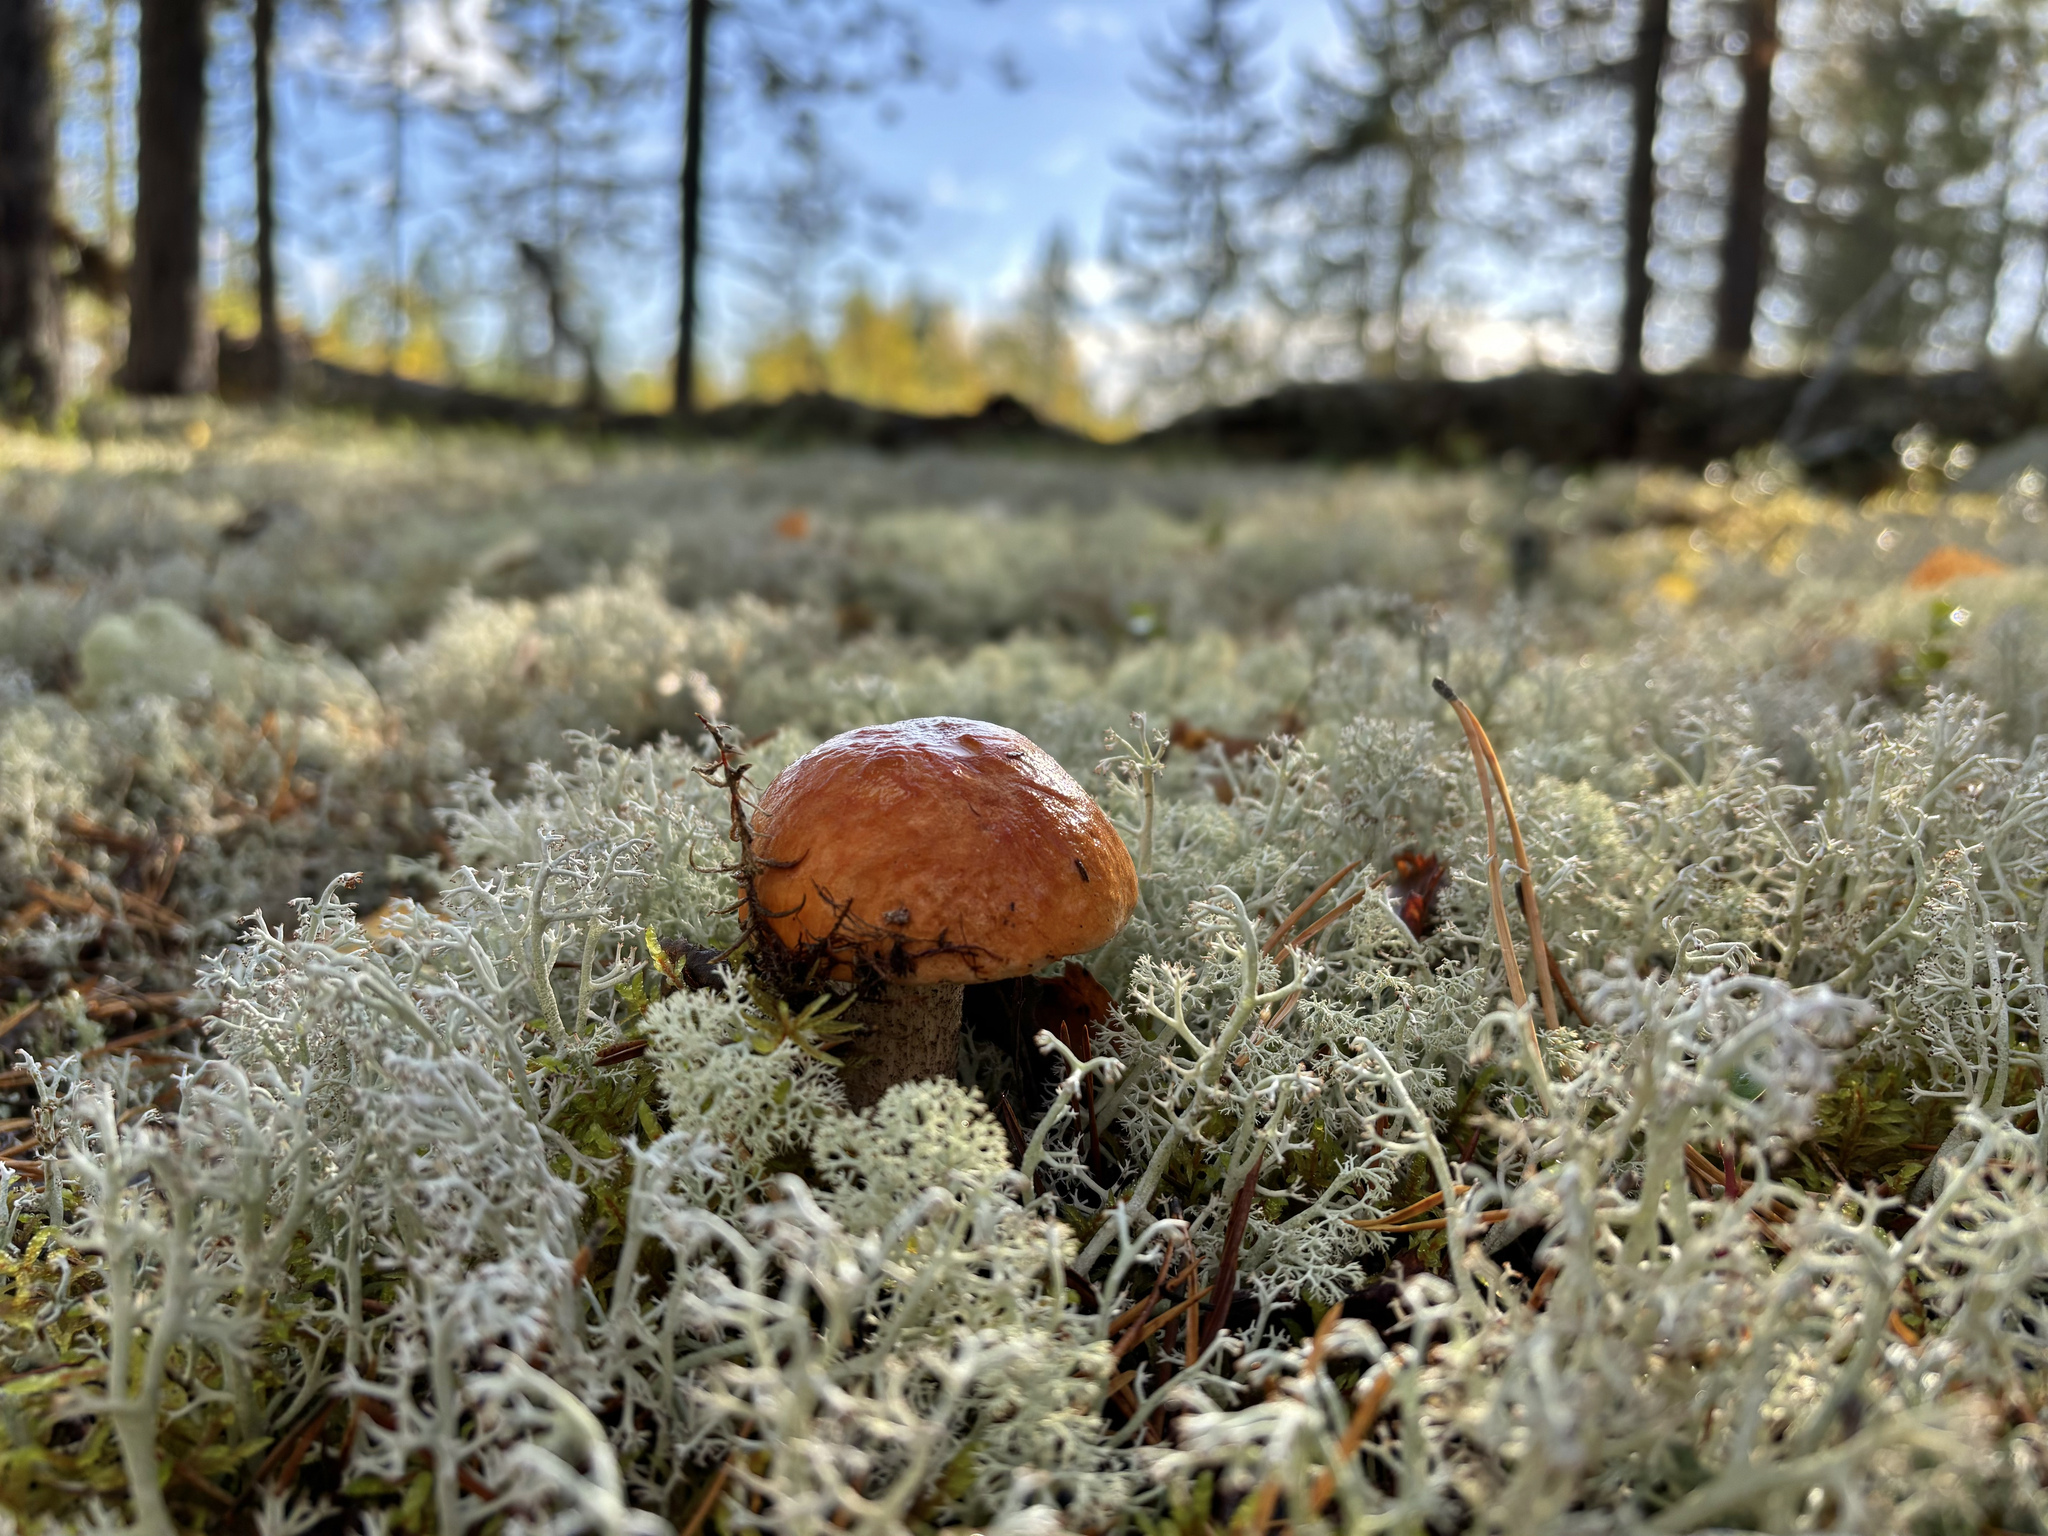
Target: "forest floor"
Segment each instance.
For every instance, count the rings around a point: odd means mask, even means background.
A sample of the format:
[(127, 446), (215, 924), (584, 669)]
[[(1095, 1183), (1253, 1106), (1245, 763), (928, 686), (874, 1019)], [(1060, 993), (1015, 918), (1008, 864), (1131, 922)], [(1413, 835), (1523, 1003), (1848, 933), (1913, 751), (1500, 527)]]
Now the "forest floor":
[[(1920, 1516), (2042, 1530), (2038, 1274), (2048, 1273), (2048, 1170), (2035, 1137), (2048, 827), (2048, 482), (1962, 496), (1930, 447), (1866, 500), (1824, 495), (1766, 452), (1692, 472), (1238, 466), (1191, 457), (711, 448), (373, 427), (316, 415), (104, 408), (73, 438), (0, 435), (0, 1035), (0, 1226), (1, 1506), (38, 1520), (111, 1499), (146, 1528), (309, 1530), (345, 1506), (402, 1529), (635, 1530), (619, 1498), (681, 1526), (789, 1530), (1423, 1521), (1467, 1527), (1512, 1506), (1533, 1529), (1890, 1528)], [(985, 1001), (961, 1065), (976, 1090), (850, 1115), (816, 1053), (832, 1039), (759, 996), (692, 987), (681, 958), (734, 945), (722, 803), (695, 777), (716, 719), (755, 757), (754, 782), (841, 729), (938, 713), (1018, 728), (1100, 796), (1144, 862), (1139, 916), (1089, 964), (1100, 1008), (1017, 989)], [(1508, 834), (1435, 678), (1448, 678), (1492, 737), (1529, 842), (1495, 885)], [(1028, 1048), (1036, 1019), (1078, 1054), (1067, 1078)], [(362, 1157), (375, 1116), (411, 1159)]]

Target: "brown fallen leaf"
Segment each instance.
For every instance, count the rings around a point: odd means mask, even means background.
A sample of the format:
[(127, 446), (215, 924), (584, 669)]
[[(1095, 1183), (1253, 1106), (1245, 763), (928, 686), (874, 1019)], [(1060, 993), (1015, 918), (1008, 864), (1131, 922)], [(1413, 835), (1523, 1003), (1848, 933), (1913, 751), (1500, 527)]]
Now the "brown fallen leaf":
[(1907, 578), (1906, 584), (1911, 591), (1922, 592), (1936, 590), (1958, 579), (1976, 576), (2001, 574), (2009, 568), (2005, 564), (1987, 555), (1951, 544), (1945, 544), (1938, 547), (1921, 560)]
[(1392, 888), (1395, 911), (1411, 934), (1418, 939), (1428, 937), (1436, 928), (1436, 902), (1448, 869), (1435, 856), (1411, 849), (1395, 855)]

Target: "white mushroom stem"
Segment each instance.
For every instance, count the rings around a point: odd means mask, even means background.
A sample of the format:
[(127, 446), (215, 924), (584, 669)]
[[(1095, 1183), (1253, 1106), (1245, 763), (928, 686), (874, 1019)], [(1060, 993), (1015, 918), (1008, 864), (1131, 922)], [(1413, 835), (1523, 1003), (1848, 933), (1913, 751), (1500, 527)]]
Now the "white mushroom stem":
[(877, 1103), (889, 1088), (904, 1082), (957, 1077), (964, 985), (959, 983), (913, 984), (883, 984), (875, 994), (855, 1001), (843, 1018), (862, 1027), (843, 1048), (841, 1075), (850, 1107), (861, 1110)]

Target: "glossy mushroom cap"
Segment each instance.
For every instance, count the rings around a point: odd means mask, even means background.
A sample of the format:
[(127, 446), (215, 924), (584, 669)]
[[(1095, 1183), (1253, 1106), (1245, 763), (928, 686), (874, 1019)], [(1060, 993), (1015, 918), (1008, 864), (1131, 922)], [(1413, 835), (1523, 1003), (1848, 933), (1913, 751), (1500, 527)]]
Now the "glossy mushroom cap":
[(754, 822), (758, 894), (766, 924), (793, 951), (822, 961), (820, 974), (844, 980), (868, 970), (901, 983), (971, 982), (1027, 974), (1054, 960), (1093, 949), (1110, 939), (1128, 919), (1138, 899), (1136, 873), (1122, 841), (1099, 807), (1050, 755), (1016, 732), (985, 722), (938, 716), (852, 730), (823, 743), (779, 774), (762, 797)]

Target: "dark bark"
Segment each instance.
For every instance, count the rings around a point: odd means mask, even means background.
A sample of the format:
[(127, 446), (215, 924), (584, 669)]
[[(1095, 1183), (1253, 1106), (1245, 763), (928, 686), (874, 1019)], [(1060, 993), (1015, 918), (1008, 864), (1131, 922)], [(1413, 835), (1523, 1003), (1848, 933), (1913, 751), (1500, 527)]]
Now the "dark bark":
[(254, 163), (256, 206), (256, 236), (255, 253), (259, 329), (256, 346), (256, 382), (259, 392), (269, 396), (281, 390), (284, 382), (285, 350), (279, 314), (275, 247), (273, 63), (277, 0), (254, 0), (252, 11), (252, 65), (255, 124)]
[(0, 0), (0, 417), (14, 415), (47, 422), (57, 407), (62, 304), (55, 272), (55, 125), (52, 74), (52, 26), (46, 0)]
[(389, 122), (388, 159), (390, 188), (385, 208), (385, 240), (389, 255), (390, 281), (389, 300), (385, 318), (386, 329), (384, 363), (386, 374), (397, 375), (399, 358), (409, 327), (407, 283), (408, 279), (404, 233), (407, 192), (407, 122), (408, 112), (406, 38), (402, 0), (388, 0), (388, 33), (393, 52), (387, 104)]
[(1670, 0), (1644, 0), (1631, 72), (1633, 144), (1626, 188), (1623, 304), (1620, 318), (1616, 452), (1624, 456), (1633, 452), (1641, 403), (1642, 353), (1646, 316), (1652, 290), (1648, 264), (1652, 242), (1656, 184), (1655, 144), (1661, 103), (1661, 80), (1669, 42)]
[(602, 414), (607, 408), (595, 336), (585, 333), (570, 315), (570, 301), (557, 252), (544, 250), (528, 241), (518, 240), (514, 245), (522, 267), (533, 277), (544, 293), (550, 327), (550, 363), (563, 348), (575, 354), (581, 361), (584, 376), (580, 408), (587, 412)]
[(1748, 0), (1744, 10), (1747, 42), (1741, 65), (1743, 93), (1737, 121), (1728, 202), (1728, 218), (1721, 251), (1721, 276), (1716, 308), (1715, 360), (1721, 367), (1741, 367), (1750, 352), (1756, 304), (1761, 290), (1766, 257), (1767, 165), (1771, 126), (1773, 64), (1778, 53), (1777, 0)]
[(1626, 188), (1624, 297), (1621, 317), (1619, 365), (1621, 373), (1641, 372), (1645, 320), (1652, 289), (1648, 266), (1652, 240), (1656, 173), (1654, 150), (1660, 112), (1661, 80), (1669, 41), (1670, 0), (1644, 0), (1631, 72), (1633, 144)]
[(197, 394), (213, 385), (213, 346), (204, 311), (201, 254), (208, 14), (207, 0), (140, 0), (137, 195), (134, 229), (135, 250), (130, 272), (130, 336), (122, 384), (135, 394)]
[(681, 178), (681, 292), (678, 345), (675, 363), (675, 411), (680, 416), (694, 416), (697, 407), (694, 372), (696, 359), (705, 106), (709, 28), (713, 0), (688, 0), (687, 96), (684, 123), (684, 148)]

